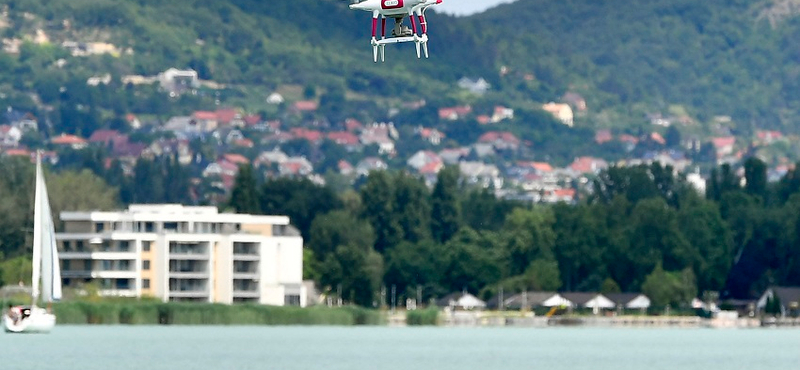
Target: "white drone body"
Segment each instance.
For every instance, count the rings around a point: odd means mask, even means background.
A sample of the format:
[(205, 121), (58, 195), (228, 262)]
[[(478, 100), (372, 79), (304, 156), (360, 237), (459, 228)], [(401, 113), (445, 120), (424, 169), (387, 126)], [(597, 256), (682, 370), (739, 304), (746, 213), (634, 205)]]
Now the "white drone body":
[[(367, 0), (350, 5), (350, 9), (362, 10), (372, 12), (373, 16), (371, 45), (373, 46), (373, 53), (374, 61), (377, 62), (380, 55), (381, 61), (385, 61), (385, 45), (409, 42), (414, 42), (416, 46), (417, 57), (421, 59), (422, 51), (428, 59), (428, 47), (427, 24), (424, 13), (428, 7), (441, 3), (444, 0)], [(386, 34), (386, 18), (395, 18), (395, 25), (389, 38)], [(402, 21), (406, 17), (410, 18), (412, 29), (402, 25)], [(379, 40), (377, 34), (379, 17), (381, 17), (381, 35)], [(421, 30), (418, 30), (415, 15), (419, 22)]]

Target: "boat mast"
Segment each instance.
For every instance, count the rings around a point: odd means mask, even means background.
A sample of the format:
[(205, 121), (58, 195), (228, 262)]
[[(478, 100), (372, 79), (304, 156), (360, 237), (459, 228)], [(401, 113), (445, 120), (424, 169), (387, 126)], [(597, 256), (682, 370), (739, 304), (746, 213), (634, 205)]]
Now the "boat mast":
[(42, 184), (41, 153), (37, 150), (36, 161), (36, 177), (35, 188), (34, 211), (33, 246), (32, 247), (33, 251), (32, 262), (32, 278), (31, 282), (32, 294), (32, 306), (36, 306), (40, 293), (39, 286), (41, 274), (42, 244), (42, 227), (40, 210), (42, 201)]

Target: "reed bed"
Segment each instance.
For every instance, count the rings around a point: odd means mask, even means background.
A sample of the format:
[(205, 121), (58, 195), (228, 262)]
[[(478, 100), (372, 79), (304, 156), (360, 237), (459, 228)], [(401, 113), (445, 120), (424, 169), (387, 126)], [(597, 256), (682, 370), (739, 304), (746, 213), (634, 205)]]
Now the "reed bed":
[(181, 325), (337, 325), (341, 326), (362, 325), (383, 325), (386, 321), (384, 315), (379, 311), (356, 307), (311, 307), (307, 308), (254, 305), (230, 305), (197, 303), (127, 302), (110, 302), (68, 301), (54, 304), (53, 309), (60, 324), (80, 324)]

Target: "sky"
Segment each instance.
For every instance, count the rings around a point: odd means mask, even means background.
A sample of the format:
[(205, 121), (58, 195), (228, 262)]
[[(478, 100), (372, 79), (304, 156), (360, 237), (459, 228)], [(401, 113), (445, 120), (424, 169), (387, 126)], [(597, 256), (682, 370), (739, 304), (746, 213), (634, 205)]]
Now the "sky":
[(442, 3), (432, 8), (438, 11), (455, 15), (469, 15), (482, 12), (487, 9), (503, 3), (509, 3), (516, 0), (443, 0)]

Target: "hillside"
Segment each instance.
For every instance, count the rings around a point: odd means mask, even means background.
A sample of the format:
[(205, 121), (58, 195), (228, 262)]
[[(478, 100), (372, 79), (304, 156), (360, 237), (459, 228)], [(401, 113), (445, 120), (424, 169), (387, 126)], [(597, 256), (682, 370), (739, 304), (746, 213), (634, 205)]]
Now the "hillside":
[[(23, 79), (0, 73), (1, 91), (9, 94), (33, 89), (47, 101), (46, 86), (108, 72), (116, 77), (128, 74), (154, 75), (171, 67), (196, 69), (202, 79), (215, 81), (236, 89), (221, 98), (255, 112), (264, 108), (254, 99), (241, 98), (243, 94), (266, 94), (287, 85), (312, 86), (321, 91), (344, 90), (353, 104), (345, 109), (351, 113), (370, 111), (371, 119), (381, 119), (380, 109), (400, 104), (400, 99), (425, 98), (436, 105), (466, 103), (486, 105), (507, 104), (519, 109), (533, 107), (540, 102), (557, 101), (569, 90), (585, 96), (590, 109), (576, 124), (586, 127), (612, 127), (633, 130), (644, 125), (646, 114), (680, 115), (700, 125), (684, 129), (703, 135), (713, 133), (710, 124), (716, 116), (732, 116), (736, 131), (747, 135), (759, 126), (797, 132), (795, 123), (800, 102), (800, 46), (794, 41), (800, 33), (800, 22), (794, 16), (800, 6), (793, 0), (746, 0), (726, 1), (656, 0), (619, 2), (520, 0), (471, 17), (453, 17), (432, 11), (429, 15), (432, 60), (417, 61), (409, 44), (390, 48), (387, 64), (372, 64), (369, 43), (369, 14), (347, 10), (346, 0), (298, 0), (270, 3), (253, 0), (214, 2), (191, 0), (161, 1), (18, 0), (9, 2), (2, 32), (5, 38), (33, 38), (41, 29), (55, 45), (67, 40), (109, 42), (128, 52), (116, 58), (100, 57), (69, 60), (69, 71), (59, 70), (51, 64), (65, 54), (56, 50), (23, 53), (17, 66), (0, 56), (0, 62), (29, 77)], [(482, 98), (467, 95), (453, 86), (460, 77), (485, 78), (492, 84), (492, 91)]]
[(797, 132), (795, 121), (800, 102), (797, 78), (800, 73), (800, 50), (796, 41), (800, 31), (800, 23), (796, 17), (799, 2), (790, 0), (712, 0), (699, 2), (690, 0), (642, 0), (625, 2), (578, 0), (555, 2), (543, 0), (521, 0), (473, 17), (471, 27), (483, 33), (481, 50), (491, 51), (495, 65), (506, 65), (521, 73), (533, 73), (544, 84), (555, 90), (571, 87), (585, 94), (590, 106), (617, 112), (613, 117), (640, 119), (643, 114), (658, 111), (665, 113), (671, 105), (683, 105), (691, 116), (703, 123), (718, 115), (732, 116), (744, 132), (750, 132), (754, 126), (786, 129)]

